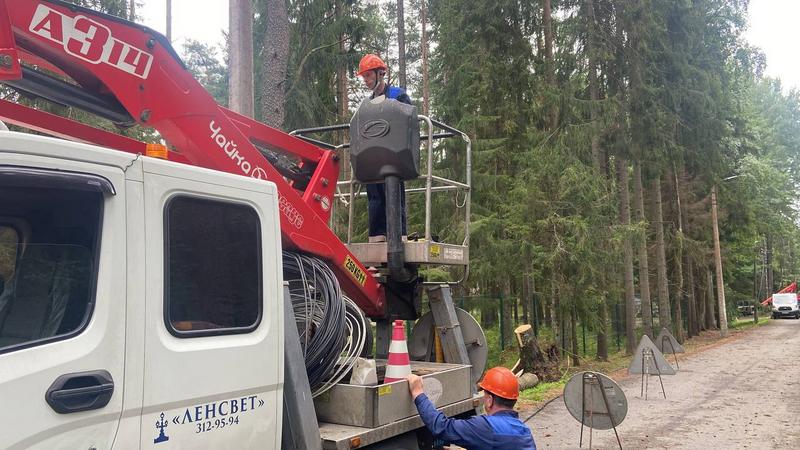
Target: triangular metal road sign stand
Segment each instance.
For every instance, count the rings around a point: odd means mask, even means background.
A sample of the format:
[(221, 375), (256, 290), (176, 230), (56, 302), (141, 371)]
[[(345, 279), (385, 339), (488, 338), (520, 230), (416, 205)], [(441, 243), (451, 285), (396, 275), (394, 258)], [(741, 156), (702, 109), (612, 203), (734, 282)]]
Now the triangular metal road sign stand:
[(675, 375), (675, 370), (665, 358), (661, 352), (647, 335), (643, 335), (641, 340), (637, 348), (628, 370), (632, 374), (638, 373), (642, 375), (641, 395), (647, 400), (647, 391), (649, 380), (649, 375), (658, 375), (664, 397), (666, 396), (661, 375)]
[(666, 344), (669, 344), (670, 350), (673, 355), (675, 359), (676, 364), (676, 368), (679, 369), (679, 364), (677, 354), (675, 350), (675, 348), (672, 342), (669, 338), (669, 336), (663, 335), (660, 342), (660, 346), (662, 349), (666, 349)]
[(663, 328), (656, 339), (657, 345), (659, 349), (663, 354), (667, 355), (667, 346), (669, 346), (669, 350), (673, 355), (675, 359), (676, 364), (676, 368), (679, 369), (679, 365), (678, 360), (677, 353), (684, 353), (685, 351), (681, 345), (677, 341), (667, 328)]
[(658, 364), (652, 364), (655, 359), (653, 349), (646, 347), (642, 349), (642, 383), (640, 395), (641, 397), (643, 394), (645, 401), (647, 398), (650, 372), (649, 372), (651, 364), (656, 370), (664, 397), (666, 400), (666, 396), (661, 375), (661, 371), (658, 366)]

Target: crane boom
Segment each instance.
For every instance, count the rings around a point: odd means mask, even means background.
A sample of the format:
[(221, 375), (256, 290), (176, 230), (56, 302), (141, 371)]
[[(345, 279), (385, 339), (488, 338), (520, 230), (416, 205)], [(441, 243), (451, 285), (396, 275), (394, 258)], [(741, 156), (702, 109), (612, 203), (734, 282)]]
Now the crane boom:
[[(283, 247), (315, 255), (329, 262), (345, 292), (371, 317), (385, 316), (386, 291), (327, 226), (339, 172), (339, 158), (335, 151), (324, 149), (220, 106), (189, 72), (164, 36), (142, 25), (57, 0), (0, 0), (0, 81), (25, 92), (62, 104), (81, 107), (123, 126), (138, 124), (155, 129), (175, 150), (177, 160), (199, 166), (274, 182), (278, 189)], [(55, 135), (98, 144), (134, 153), (143, 153), (144, 143), (83, 125), (74, 127), (72, 121), (4, 100), (0, 104), (0, 118), (11, 123)], [(301, 176), (294, 178), (271, 163), (265, 155), (282, 155), (294, 160)]]

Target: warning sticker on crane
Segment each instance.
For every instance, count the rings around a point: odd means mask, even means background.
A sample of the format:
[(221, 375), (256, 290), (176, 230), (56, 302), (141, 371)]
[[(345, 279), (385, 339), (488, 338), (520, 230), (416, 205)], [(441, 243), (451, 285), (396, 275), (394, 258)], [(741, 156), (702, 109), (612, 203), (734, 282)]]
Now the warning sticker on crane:
[(366, 274), (352, 258), (347, 254), (343, 266), (353, 277), (361, 286), (365, 286), (367, 277)]

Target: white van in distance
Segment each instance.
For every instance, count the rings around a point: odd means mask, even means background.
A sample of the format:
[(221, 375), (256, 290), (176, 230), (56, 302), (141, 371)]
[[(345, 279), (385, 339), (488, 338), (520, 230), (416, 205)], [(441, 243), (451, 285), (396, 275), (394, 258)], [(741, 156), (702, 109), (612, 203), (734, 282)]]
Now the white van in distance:
[(796, 293), (779, 293), (773, 295), (772, 302), (772, 318), (792, 317), (796, 319), (800, 319), (800, 309), (798, 309), (798, 298)]

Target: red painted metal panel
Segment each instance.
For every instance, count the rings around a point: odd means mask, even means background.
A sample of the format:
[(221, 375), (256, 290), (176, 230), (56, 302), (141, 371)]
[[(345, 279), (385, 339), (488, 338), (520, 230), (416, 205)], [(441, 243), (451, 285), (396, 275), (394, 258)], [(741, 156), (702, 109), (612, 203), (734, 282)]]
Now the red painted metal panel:
[(0, 99), (0, 120), (49, 135), (80, 142), (89, 143), (128, 152), (136, 154), (145, 154), (146, 144), (140, 141), (86, 125), (66, 118)]
[(12, 80), (21, 78), (21, 70), (14, 38), (10, 24), (10, 18), (5, 4), (5, 0), (0, 0), (0, 80)]

